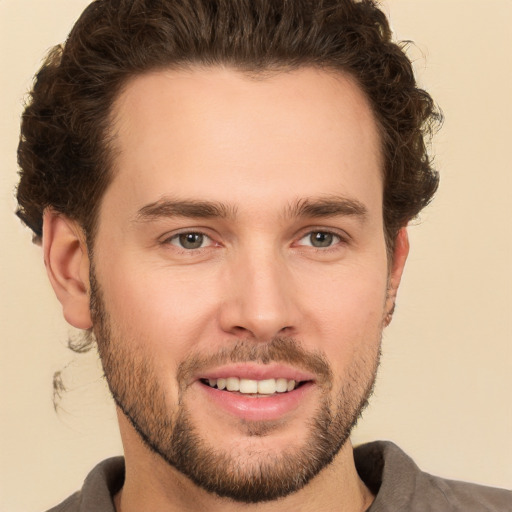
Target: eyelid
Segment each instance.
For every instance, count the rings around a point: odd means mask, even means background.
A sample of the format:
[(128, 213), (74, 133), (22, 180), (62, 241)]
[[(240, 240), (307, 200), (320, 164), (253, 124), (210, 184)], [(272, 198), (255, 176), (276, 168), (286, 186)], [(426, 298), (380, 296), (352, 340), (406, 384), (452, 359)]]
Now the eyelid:
[(308, 227), (300, 231), (299, 235), (296, 237), (296, 241), (299, 241), (308, 236), (314, 233), (323, 233), (330, 234), (338, 238), (339, 242), (336, 243), (348, 243), (352, 237), (345, 231), (337, 228), (331, 227), (312, 226), (308, 226)]
[[(174, 240), (178, 239), (179, 236), (187, 234), (197, 234), (201, 235), (211, 242), (206, 246), (200, 248), (205, 248), (210, 246), (216, 243), (214, 239), (210, 234), (206, 233), (206, 230), (202, 228), (184, 228), (179, 230), (164, 234), (159, 239), (159, 243), (163, 245), (170, 244)], [(187, 250), (181, 247), (176, 244), (171, 244), (184, 250)], [(190, 249), (186, 251), (190, 251)]]
[[(173, 236), (168, 240), (170, 244), (174, 245), (180, 249), (190, 251), (195, 251), (209, 247), (213, 244), (213, 240), (207, 235), (202, 233), (196, 232), (186, 232), (184, 233), (180, 233)], [(201, 243), (201, 247), (191, 248), (182, 247), (179, 241), (182, 235), (189, 235), (191, 234), (196, 235), (200, 235), (202, 238)]]
[[(341, 237), (335, 233), (321, 232), (332, 236), (332, 242), (330, 245), (322, 246), (315, 246), (311, 240), (311, 236), (316, 233), (320, 233), (317, 231), (312, 231), (302, 237), (298, 241), (297, 246), (300, 248), (305, 248), (317, 251), (325, 252), (331, 250), (335, 250), (339, 245), (342, 241)], [(302, 244), (301, 242), (304, 240)]]
[[(308, 246), (323, 251), (333, 248), (340, 244), (348, 244), (352, 238), (347, 232), (338, 228), (322, 226), (309, 226), (301, 230), (292, 245), (297, 245), (300, 247)], [(170, 244), (179, 249), (190, 252), (194, 250), (181, 247), (177, 244), (171, 243), (172, 241), (177, 240), (180, 235), (189, 234), (199, 234), (209, 241), (207, 245), (199, 248), (194, 251), (198, 251), (216, 245), (221, 245), (212, 235), (208, 233), (211, 230), (200, 227), (186, 227), (175, 231), (169, 232), (159, 237), (158, 243), (162, 245), (166, 245)], [(298, 242), (314, 233), (324, 233), (332, 235), (337, 239), (332, 245), (324, 248), (316, 247), (304, 244), (298, 244)]]

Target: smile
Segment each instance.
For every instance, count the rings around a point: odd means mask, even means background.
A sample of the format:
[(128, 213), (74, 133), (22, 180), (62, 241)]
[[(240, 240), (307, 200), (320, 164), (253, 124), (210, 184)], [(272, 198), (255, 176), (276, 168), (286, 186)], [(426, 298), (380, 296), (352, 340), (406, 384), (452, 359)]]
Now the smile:
[(234, 377), (226, 377), (228, 378), (206, 379), (202, 379), (202, 382), (213, 388), (233, 392), (238, 392), (242, 394), (255, 395), (273, 395), (277, 393), (284, 393), (291, 392), (303, 383), (283, 378), (274, 378), (258, 380)]

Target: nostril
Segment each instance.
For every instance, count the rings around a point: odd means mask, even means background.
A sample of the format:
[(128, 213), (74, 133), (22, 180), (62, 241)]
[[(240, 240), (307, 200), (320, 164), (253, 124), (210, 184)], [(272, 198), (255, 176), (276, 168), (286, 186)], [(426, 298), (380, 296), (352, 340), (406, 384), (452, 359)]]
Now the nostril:
[(235, 326), (231, 329), (232, 333), (239, 337), (247, 338), (251, 338), (255, 335), (248, 329), (244, 327), (240, 326), (236, 325), (238, 326)]

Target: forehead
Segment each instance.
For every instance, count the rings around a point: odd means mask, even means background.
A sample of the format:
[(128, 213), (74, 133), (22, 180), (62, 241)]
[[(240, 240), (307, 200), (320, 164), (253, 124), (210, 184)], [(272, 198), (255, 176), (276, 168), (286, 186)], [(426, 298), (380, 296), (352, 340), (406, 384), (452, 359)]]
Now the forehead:
[(134, 211), (165, 196), (221, 201), (235, 206), (255, 204), (291, 202), (308, 195), (337, 194), (361, 195), (380, 206), (382, 191), (380, 144), (376, 124), (366, 97), (351, 78), (342, 74), (309, 68), (258, 76), (249, 76), (233, 69), (217, 67), (198, 68), (183, 70), (167, 70), (149, 73), (132, 79), (124, 89), (114, 106), (113, 110), (116, 153), (113, 182), (104, 199), (121, 193), (124, 203), (132, 203)]

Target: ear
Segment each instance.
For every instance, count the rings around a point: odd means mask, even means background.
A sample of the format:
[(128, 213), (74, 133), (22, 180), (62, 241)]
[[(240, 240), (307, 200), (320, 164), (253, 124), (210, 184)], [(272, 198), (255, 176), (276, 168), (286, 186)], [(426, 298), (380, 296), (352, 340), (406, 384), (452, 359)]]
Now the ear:
[(48, 276), (56, 295), (62, 306), (64, 316), (67, 322), (73, 326), (82, 329), (88, 329), (92, 327), (89, 305), (89, 259), (83, 231), (77, 223), (50, 209), (46, 209), (43, 216), (43, 244), (44, 260)]
[(409, 241), (406, 227), (402, 227), (399, 231), (395, 240), (388, 283), (387, 297), (386, 302), (386, 314), (384, 323), (386, 327), (391, 321), (395, 306), (396, 297), (407, 258), (409, 251)]

